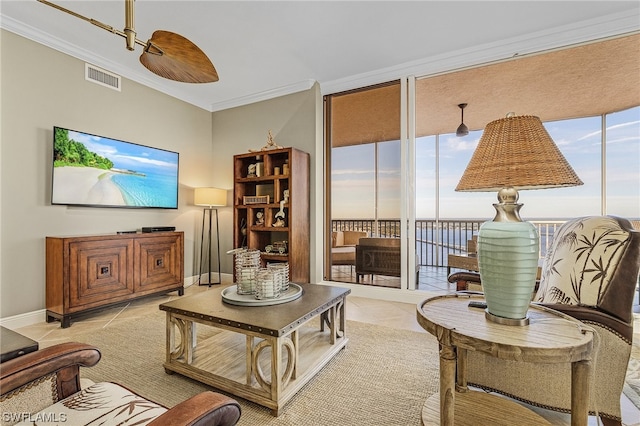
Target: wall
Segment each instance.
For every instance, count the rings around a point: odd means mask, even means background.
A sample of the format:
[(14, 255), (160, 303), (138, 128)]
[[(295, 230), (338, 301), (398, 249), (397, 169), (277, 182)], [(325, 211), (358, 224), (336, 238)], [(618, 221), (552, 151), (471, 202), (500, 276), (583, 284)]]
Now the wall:
[[(3, 30), (1, 36), (1, 103), (0, 212), (0, 319), (45, 309), (45, 236), (113, 233), (119, 230), (138, 229), (143, 226), (173, 226), (185, 232), (185, 277), (190, 277), (197, 268), (194, 250), (199, 250), (202, 209), (193, 205), (193, 187), (212, 185), (217, 172), (208, 159), (231, 164), (230, 154), (225, 153), (223, 158), (212, 146), (212, 117), (211, 113), (123, 78), (121, 93), (84, 80), (84, 62)], [(160, 148), (180, 152), (180, 177), (179, 206), (178, 210), (81, 208), (50, 205), (52, 129), (55, 125)], [(256, 147), (262, 138), (246, 139)]]
[[(212, 130), (214, 153), (211, 164), (214, 171), (213, 186), (233, 190), (233, 155), (248, 152), (249, 149), (259, 149), (266, 144), (270, 129), (277, 145), (285, 147), (294, 147), (310, 154), (310, 190), (310, 227), (312, 231), (322, 224), (322, 206), (316, 203), (316, 173), (322, 173), (322, 162), (316, 157), (317, 121), (317, 111), (322, 111), (321, 93), (317, 84), (310, 90), (213, 113)], [(231, 207), (220, 211), (221, 234), (222, 270), (232, 272), (232, 257), (224, 253), (233, 247), (233, 236), (231, 228), (233, 213)], [(311, 237), (311, 276), (313, 282), (316, 268), (315, 257), (315, 238)]]

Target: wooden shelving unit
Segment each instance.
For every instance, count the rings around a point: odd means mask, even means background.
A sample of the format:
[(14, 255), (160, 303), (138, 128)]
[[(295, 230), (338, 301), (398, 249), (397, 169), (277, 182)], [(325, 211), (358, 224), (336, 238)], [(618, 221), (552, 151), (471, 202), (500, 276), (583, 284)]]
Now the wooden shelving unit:
[[(244, 247), (261, 250), (261, 261), (263, 266), (271, 262), (289, 262), (290, 281), (300, 283), (308, 283), (310, 278), (309, 241), (309, 176), (310, 161), (308, 153), (292, 148), (283, 148), (234, 155), (234, 248)], [(261, 166), (256, 167), (257, 175), (253, 176), (249, 172), (250, 166), (262, 162)], [(286, 242), (286, 252), (280, 253), (278, 249), (282, 242)], [(278, 224), (280, 218), (283, 222), (283, 226), (273, 226)], [(252, 203), (256, 201), (265, 201), (267, 195), (269, 202)], [(262, 213), (262, 222), (257, 218)]]

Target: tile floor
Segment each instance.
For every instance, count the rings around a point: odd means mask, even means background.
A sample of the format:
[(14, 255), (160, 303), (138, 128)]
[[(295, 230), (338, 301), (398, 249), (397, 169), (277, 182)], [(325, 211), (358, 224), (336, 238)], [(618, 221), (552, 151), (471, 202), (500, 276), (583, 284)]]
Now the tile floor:
[[(446, 292), (455, 290), (455, 286), (447, 282), (447, 267), (431, 267), (421, 266), (418, 277), (418, 289), (435, 292)], [(400, 278), (396, 277), (378, 275), (366, 276), (361, 278), (361, 283), (368, 285), (372, 285), (386, 287), (394, 287), (399, 288), (400, 284)], [(332, 276), (333, 280), (339, 282), (352, 283), (356, 282), (355, 270), (352, 266), (346, 265), (338, 265), (332, 267)]]
[[(75, 333), (105, 327), (129, 319), (144, 315), (152, 309), (156, 311), (159, 304), (178, 296), (174, 293), (167, 295), (151, 297), (124, 305), (108, 309), (76, 321), (69, 328), (61, 329), (59, 323), (43, 323), (20, 328), (16, 330), (20, 333), (38, 341), (41, 348), (50, 346), (62, 342), (72, 340)], [(373, 299), (361, 297), (349, 296), (347, 300), (347, 319), (420, 332), (425, 332), (416, 321), (416, 306), (413, 304)], [(452, 290), (446, 280), (446, 268), (423, 268), (420, 272), (420, 289), (446, 292)], [(640, 426), (640, 411), (623, 395), (621, 399), (623, 414), (623, 425), (628, 426)], [(393, 280), (398, 278), (388, 277), (374, 277), (374, 285), (394, 286)], [(206, 286), (193, 285), (185, 289), (185, 295), (191, 295), (210, 289)], [(589, 425), (596, 426), (598, 423), (594, 417), (590, 417)], [(640, 313), (636, 317), (636, 325), (640, 328)], [(347, 275), (348, 270), (342, 272)]]

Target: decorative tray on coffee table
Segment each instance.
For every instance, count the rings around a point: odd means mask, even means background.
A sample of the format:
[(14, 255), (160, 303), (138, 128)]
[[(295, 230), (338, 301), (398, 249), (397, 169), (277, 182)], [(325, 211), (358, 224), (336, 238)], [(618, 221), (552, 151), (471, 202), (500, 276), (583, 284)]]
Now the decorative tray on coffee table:
[(277, 298), (265, 299), (256, 299), (254, 294), (243, 295), (237, 294), (237, 285), (232, 285), (222, 290), (222, 298), (224, 302), (234, 305), (245, 306), (266, 306), (286, 303), (294, 300), (298, 298), (302, 295), (303, 291), (302, 287), (300, 285), (293, 283), (289, 283), (289, 288)]

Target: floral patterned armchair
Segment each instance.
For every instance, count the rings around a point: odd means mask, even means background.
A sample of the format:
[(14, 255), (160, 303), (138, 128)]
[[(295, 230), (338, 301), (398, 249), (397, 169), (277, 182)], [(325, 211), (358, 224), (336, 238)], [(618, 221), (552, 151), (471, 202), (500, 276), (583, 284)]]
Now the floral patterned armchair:
[[(568, 221), (558, 229), (543, 264), (541, 278), (534, 302), (568, 314), (595, 329), (597, 337), (594, 341), (593, 371), (589, 415), (599, 415), (605, 425), (621, 423), (620, 401), (631, 350), (633, 331), (632, 306), (640, 268), (640, 232), (636, 231), (629, 220), (611, 216), (589, 216)], [(570, 413), (570, 366), (559, 364), (529, 364), (500, 360), (469, 351), (468, 368), (468, 384), (500, 393), (539, 407)], [(449, 279), (455, 281), (468, 280), (481, 283), (479, 276), (466, 272)]]
[(57, 345), (24, 355), (0, 364), (0, 422), (3, 426), (16, 424), (27, 425), (65, 424), (72, 425), (105, 424), (150, 425), (234, 426), (238, 421), (241, 413), (240, 405), (234, 400), (224, 395), (208, 391), (196, 395), (170, 409), (143, 398), (123, 387), (111, 382), (95, 383), (81, 390), (79, 373), (80, 367), (89, 367), (97, 364), (101, 356), (99, 350), (87, 344), (69, 342)]

